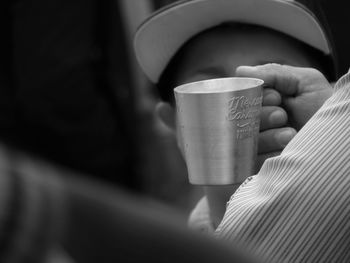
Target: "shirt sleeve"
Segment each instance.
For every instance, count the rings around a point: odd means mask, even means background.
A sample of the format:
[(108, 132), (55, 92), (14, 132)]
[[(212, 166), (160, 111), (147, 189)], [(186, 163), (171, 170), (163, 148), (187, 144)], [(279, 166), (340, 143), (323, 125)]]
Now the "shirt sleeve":
[(350, 72), (339, 80), (335, 86), (333, 94), (287, 146), (279, 156), (267, 160), (258, 174), (247, 179), (243, 185), (232, 195), (223, 219), (216, 231), (215, 235), (229, 242), (242, 244), (248, 249), (259, 256), (273, 262), (350, 262), (350, 153)]

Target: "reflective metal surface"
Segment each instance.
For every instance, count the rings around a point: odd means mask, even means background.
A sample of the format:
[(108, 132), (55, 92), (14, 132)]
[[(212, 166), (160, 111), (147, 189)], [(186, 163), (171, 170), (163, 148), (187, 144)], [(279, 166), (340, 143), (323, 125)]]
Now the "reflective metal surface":
[(178, 87), (174, 89), (176, 101), (179, 141), (187, 164), (190, 183), (200, 185), (222, 185), (243, 182), (246, 177), (252, 175), (256, 159), (262, 99), (262, 80), (245, 78), (224, 78), (190, 83)]

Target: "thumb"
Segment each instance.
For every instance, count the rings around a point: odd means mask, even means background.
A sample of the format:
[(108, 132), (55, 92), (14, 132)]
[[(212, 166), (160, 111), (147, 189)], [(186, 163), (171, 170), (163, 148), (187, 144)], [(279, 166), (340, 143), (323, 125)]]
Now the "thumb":
[(236, 77), (246, 77), (262, 79), (264, 82), (264, 86), (272, 88), (280, 92), (281, 94), (291, 96), (297, 94), (300, 80), (302, 76), (296, 67), (289, 66), (276, 64), (267, 64), (253, 67), (249, 66), (241, 66), (236, 69)]

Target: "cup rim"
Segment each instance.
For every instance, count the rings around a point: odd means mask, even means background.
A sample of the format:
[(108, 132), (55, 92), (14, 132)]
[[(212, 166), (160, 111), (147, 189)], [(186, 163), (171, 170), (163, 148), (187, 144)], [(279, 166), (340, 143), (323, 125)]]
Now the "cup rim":
[[(224, 78), (215, 78), (197, 81), (182, 84), (174, 88), (174, 93), (189, 94), (206, 94), (221, 93), (245, 90), (258, 87), (264, 85), (264, 80), (256, 78), (238, 77), (226, 77)], [(216, 87), (209, 85), (213, 82), (218, 82), (218, 81), (223, 83), (228, 82), (234, 81), (240, 82), (245, 81), (245, 82), (249, 81), (250, 82), (243, 87), (241, 86), (238, 88), (234, 86)]]

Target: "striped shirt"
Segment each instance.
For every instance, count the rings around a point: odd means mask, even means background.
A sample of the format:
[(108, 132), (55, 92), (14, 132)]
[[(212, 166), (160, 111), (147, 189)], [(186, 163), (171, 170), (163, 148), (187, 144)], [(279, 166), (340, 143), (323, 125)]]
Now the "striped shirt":
[[(350, 262), (350, 72), (337, 82), (332, 96), (299, 132), (279, 156), (267, 160), (258, 174), (247, 179), (229, 200), (223, 220), (216, 230), (215, 235), (233, 244), (241, 244), (254, 253), (270, 262)], [(193, 211), (191, 220), (193, 226), (195, 220), (193, 215), (199, 212)]]

